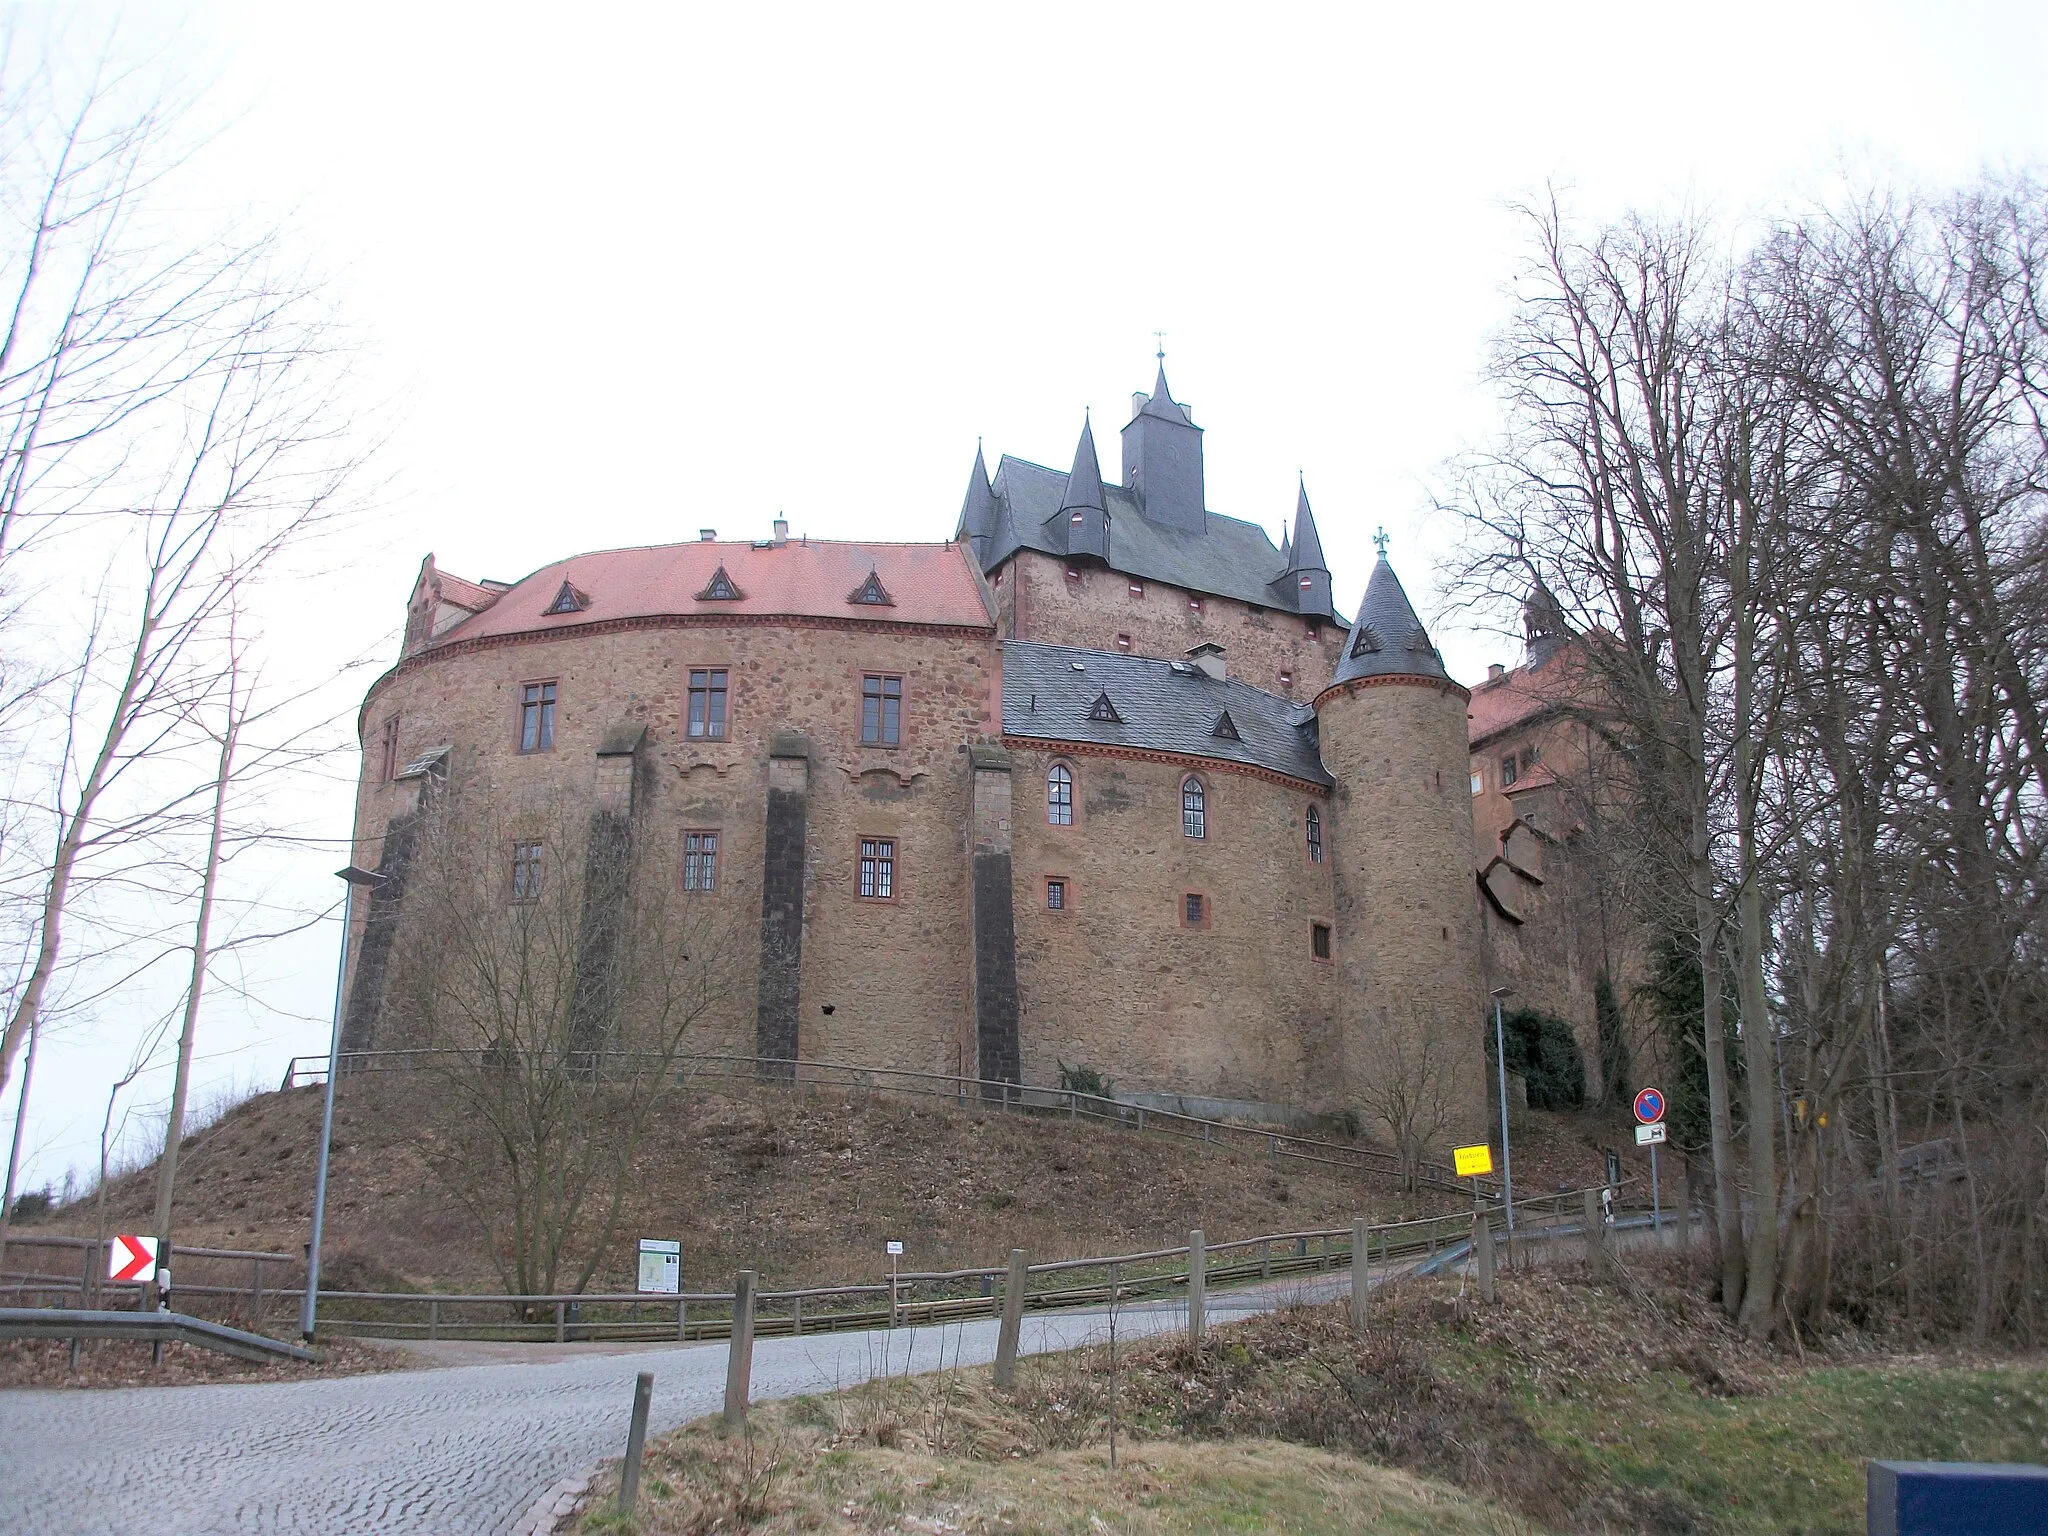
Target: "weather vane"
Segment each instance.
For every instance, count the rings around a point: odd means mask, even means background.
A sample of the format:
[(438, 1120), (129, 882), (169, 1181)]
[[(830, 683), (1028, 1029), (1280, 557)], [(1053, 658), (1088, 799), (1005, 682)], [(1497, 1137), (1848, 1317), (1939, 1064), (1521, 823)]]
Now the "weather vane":
[(1389, 538), (1382, 524), (1374, 536), (1373, 540), (1381, 557), (1384, 558), (1389, 542)]
[(1166, 332), (1162, 330), (1156, 330), (1154, 333), (1157, 346), (1156, 356), (1162, 363), (1164, 358), (1163, 341)]

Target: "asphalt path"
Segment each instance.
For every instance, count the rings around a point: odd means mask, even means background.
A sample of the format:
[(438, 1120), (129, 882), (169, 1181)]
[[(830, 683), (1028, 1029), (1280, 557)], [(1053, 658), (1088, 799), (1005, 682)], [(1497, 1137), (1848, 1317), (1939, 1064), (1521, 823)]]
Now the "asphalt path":
[[(292, 1382), (101, 1390), (0, 1391), (0, 1532), (55, 1536), (201, 1536), (242, 1532), (432, 1533), (436, 1536), (513, 1536), (548, 1490), (623, 1450), (636, 1373), (654, 1373), (650, 1433), (661, 1433), (720, 1408), (728, 1349), (716, 1343), (584, 1353)], [(992, 1360), (998, 1323), (986, 1320), (929, 1328), (762, 1339), (754, 1347), (753, 1398), (762, 1401), (830, 1391), (876, 1379)], [(1349, 1293), (1348, 1273), (1209, 1293), (1212, 1322)], [(1103, 1308), (1026, 1315), (1020, 1347), (1033, 1355), (1078, 1347), (1107, 1338), (1110, 1317)], [(1183, 1327), (1184, 1300), (1124, 1304), (1115, 1318), (1120, 1340)]]

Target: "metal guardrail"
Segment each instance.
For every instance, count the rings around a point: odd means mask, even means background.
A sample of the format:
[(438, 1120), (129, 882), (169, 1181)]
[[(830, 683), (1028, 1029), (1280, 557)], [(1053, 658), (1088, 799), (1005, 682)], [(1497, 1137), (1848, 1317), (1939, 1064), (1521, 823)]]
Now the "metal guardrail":
[(262, 1363), (285, 1358), (314, 1364), (320, 1357), (306, 1348), (180, 1313), (33, 1308), (0, 1308), (0, 1338), (46, 1338), (71, 1339), (106, 1338), (186, 1343)]
[[(678, 1084), (715, 1080), (790, 1087), (821, 1086), (860, 1092), (894, 1092), (950, 1099), (956, 1103), (1083, 1120), (1206, 1143), (1247, 1147), (1275, 1158), (1288, 1158), (1401, 1180), (1407, 1171), (1399, 1154), (1371, 1145), (1303, 1135), (1235, 1121), (1211, 1119), (1072, 1090), (897, 1068), (872, 1067), (800, 1059), (711, 1054), (660, 1058), (637, 1053), (586, 1053), (591, 1060), (572, 1064), (578, 1071), (632, 1073), (650, 1066), (675, 1073)], [(446, 1047), (348, 1052), (341, 1057), (343, 1073), (432, 1070), (432, 1057), (450, 1057), (485, 1065), (485, 1053)], [(1472, 1196), (1476, 1181), (1460, 1177), (1447, 1165), (1425, 1160), (1416, 1165), (1417, 1183), (1439, 1192)], [(279, 1091), (326, 1079), (326, 1056), (296, 1056), (288, 1063)], [(1476, 1180), (1480, 1195), (1496, 1200), (1501, 1190), (1497, 1179)]]

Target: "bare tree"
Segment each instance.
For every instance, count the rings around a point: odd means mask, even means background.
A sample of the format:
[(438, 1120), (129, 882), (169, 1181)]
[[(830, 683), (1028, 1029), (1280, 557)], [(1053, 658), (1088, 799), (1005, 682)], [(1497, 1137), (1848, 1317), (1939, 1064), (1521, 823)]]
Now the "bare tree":
[(396, 1038), (423, 1050), (441, 1108), (428, 1161), (472, 1217), (510, 1292), (540, 1294), (586, 1288), (613, 1235), (634, 1160), (675, 1099), (678, 1060), (691, 1026), (731, 994), (737, 980), (738, 915), (714, 894), (680, 892), (669, 862), (645, 852), (627, 813), (551, 796), (514, 815), (468, 814), (452, 795), (424, 812), (383, 997), (386, 1026)]
[(1411, 1194), (1419, 1190), (1421, 1166), (1456, 1122), (1459, 1107), (1470, 1100), (1456, 1081), (1455, 1056), (1439, 1029), (1401, 1029), (1382, 1015), (1374, 1015), (1366, 1025), (1360, 1102), (1368, 1117), (1386, 1129), (1399, 1155), (1402, 1188)]

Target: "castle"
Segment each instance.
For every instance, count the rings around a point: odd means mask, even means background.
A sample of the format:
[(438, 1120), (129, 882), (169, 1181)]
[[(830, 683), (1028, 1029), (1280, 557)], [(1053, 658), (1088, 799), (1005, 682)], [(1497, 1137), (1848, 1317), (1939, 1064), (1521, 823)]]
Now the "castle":
[[(643, 846), (674, 862), (677, 892), (745, 918), (752, 986), (699, 1029), (690, 1049), (914, 1069), (997, 1082), (1056, 1083), (1062, 1066), (1091, 1068), (1122, 1088), (1242, 1105), (1357, 1112), (1398, 1077), (1449, 1106), (1445, 1131), (1483, 1135), (1488, 1118), (1480, 1027), (1490, 982), (1483, 924), (1523, 926), (1542, 856), (1523, 816), (1475, 829), (1486, 785), (1468, 733), (1469, 692), (1450, 677), (1383, 550), (1352, 621), (1340, 616), (1305, 489), (1278, 549), (1258, 526), (1207, 509), (1201, 429), (1169, 392), (1163, 364), (1122, 430), (1121, 475), (1105, 481), (1089, 425), (1065, 473), (1004, 455), (992, 479), (978, 451), (953, 540), (921, 544), (824, 542), (774, 535), (573, 555), (512, 583), (463, 581), (426, 560), (409, 602), (402, 659), (371, 686), (363, 706), (355, 859), (387, 874), (352, 935), (343, 1048), (378, 1048), (384, 962), (405, 921), (406, 826), (430, 787), (509, 806), (536, 790), (607, 799)], [(506, 889), (540, 875), (507, 843)]]

